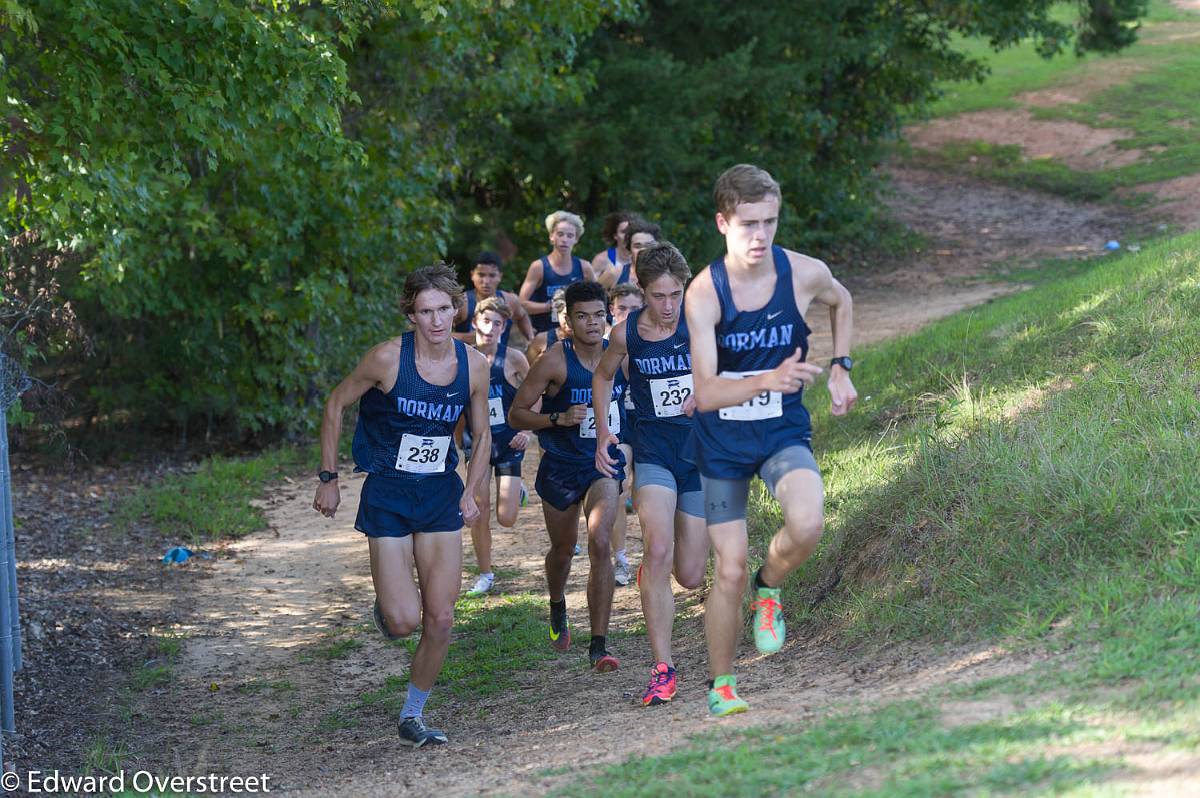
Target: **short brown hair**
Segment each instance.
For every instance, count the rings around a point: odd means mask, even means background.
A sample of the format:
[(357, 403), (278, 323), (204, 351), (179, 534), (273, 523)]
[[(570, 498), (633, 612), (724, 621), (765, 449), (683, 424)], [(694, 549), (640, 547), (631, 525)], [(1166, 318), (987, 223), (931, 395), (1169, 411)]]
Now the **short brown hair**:
[(769, 173), (758, 167), (748, 164), (738, 164), (728, 169), (719, 176), (714, 187), (714, 201), (717, 211), (727, 219), (731, 217), (739, 204), (762, 201), (770, 195), (782, 199), (780, 186)]
[(657, 242), (661, 235), (661, 229), (659, 225), (639, 217), (634, 219), (631, 219), (626, 231), (624, 238), (624, 245), (627, 250), (631, 248), (633, 236), (639, 233), (646, 233), (651, 235)]
[(631, 222), (636, 219), (640, 218), (637, 214), (626, 210), (622, 210), (608, 214), (604, 220), (602, 230), (602, 238), (605, 243), (612, 245), (618, 244), (617, 237), (618, 230), (621, 224), (625, 222)]
[(474, 316), (477, 317), (483, 313), (489, 311), (495, 312), (507, 320), (512, 318), (512, 312), (508, 304), (499, 294), (479, 301), (474, 312)]
[(464, 290), (458, 281), (455, 271), (446, 263), (438, 263), (433, 265), (422, 267), (410, 273), (405, 281), (400, 298), (400, 309), (403, 314), (408, 315), (414, 312), (416, 298), (423, 291), (431, 289), (441, 291), (449, 296), (455, 309), (462, 307), (465, 301)]
[(638, 281), (644, 289), (665, 274), (669, 274), (685, 287), (692, 276), (690, 268), (681, 252), (669, 241), (658, 241), (641, 251), (637, 259), (636, 272)]
[(608, 295), (608, 303), (610, 306), (623, 296), (635, 296), (640, 300), (644, 302), (644, 294), (641, 288), (631, 283), (622, 283), (616, 285), (609, 290)]

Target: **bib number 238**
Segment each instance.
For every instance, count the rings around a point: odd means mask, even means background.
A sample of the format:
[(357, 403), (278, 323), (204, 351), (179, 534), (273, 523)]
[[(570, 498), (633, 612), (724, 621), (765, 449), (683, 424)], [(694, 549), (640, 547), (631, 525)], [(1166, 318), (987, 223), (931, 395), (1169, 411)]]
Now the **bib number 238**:
[[(723, 408), (719, 410), (719, 418), (723, 420), (750, 421), (782, 417), (782, 392), (764, 391), (756, 395), (742, 404), (732, 407)], [(734, 379), (741, 379), (758, 375), (767, 370), (744, 372), (722, 372), (718, 376), (723, 378)]]
[(444, 472), (451, 440), (450, 436), (423, 436), (406, 433), (402, 438), (396, 461), (396, 468), (401, 471), (420, 474)]

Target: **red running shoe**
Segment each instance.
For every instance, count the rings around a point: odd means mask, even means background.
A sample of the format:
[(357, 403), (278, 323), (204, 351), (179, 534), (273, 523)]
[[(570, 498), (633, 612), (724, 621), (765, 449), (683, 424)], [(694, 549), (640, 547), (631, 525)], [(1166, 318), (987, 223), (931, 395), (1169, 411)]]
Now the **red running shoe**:
[(653, 666), (650, 679), (643, 697), (643, 706), (653, 706), (663, 704), (672, 700), (676, 693), (676, 670), (663, 662), (658, 662)]

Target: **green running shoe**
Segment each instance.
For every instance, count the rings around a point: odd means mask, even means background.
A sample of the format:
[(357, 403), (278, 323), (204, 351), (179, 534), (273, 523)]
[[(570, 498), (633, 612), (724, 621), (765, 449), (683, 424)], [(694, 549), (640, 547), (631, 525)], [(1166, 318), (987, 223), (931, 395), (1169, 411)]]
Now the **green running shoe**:
[(715, 678), (713, 686), (708, 692), (708, 704), (711, 715), (715, 717), (722, 717), (747, 711), (749, 707), (748, 703), (739, 697), (736, 692), (736, 675), (728, 674)]
[(763, 654), (772, 654), (778, 652), (783, 646), (786, 632), (782, 608), (780, 601), (780, 589), (763, 587), (756, 590), (756, 598), (752, 605), (755, 614), (753, 619), (754, 639), (757, 650)]

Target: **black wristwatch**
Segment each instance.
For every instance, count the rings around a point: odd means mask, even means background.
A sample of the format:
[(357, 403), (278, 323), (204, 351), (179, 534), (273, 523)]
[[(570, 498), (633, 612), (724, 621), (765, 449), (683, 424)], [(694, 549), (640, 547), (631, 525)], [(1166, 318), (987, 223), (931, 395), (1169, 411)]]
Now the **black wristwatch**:
[(558, 427), (558, 421), (560, 414), (557, 412), (553, 412), (549, 414), (549, 420), (552, 427)]
[(840, 357), (835, 357), (831, 359), (830, 366), (839, 365), (848, 372), (852, 370), (853, 364), (853, 360), (847, 356)]
[(336, 480), (339, 474), (335, 471), (331, 471), (321, 470), (318, 475), (319, 480), (323, 483), (327, 483)]

